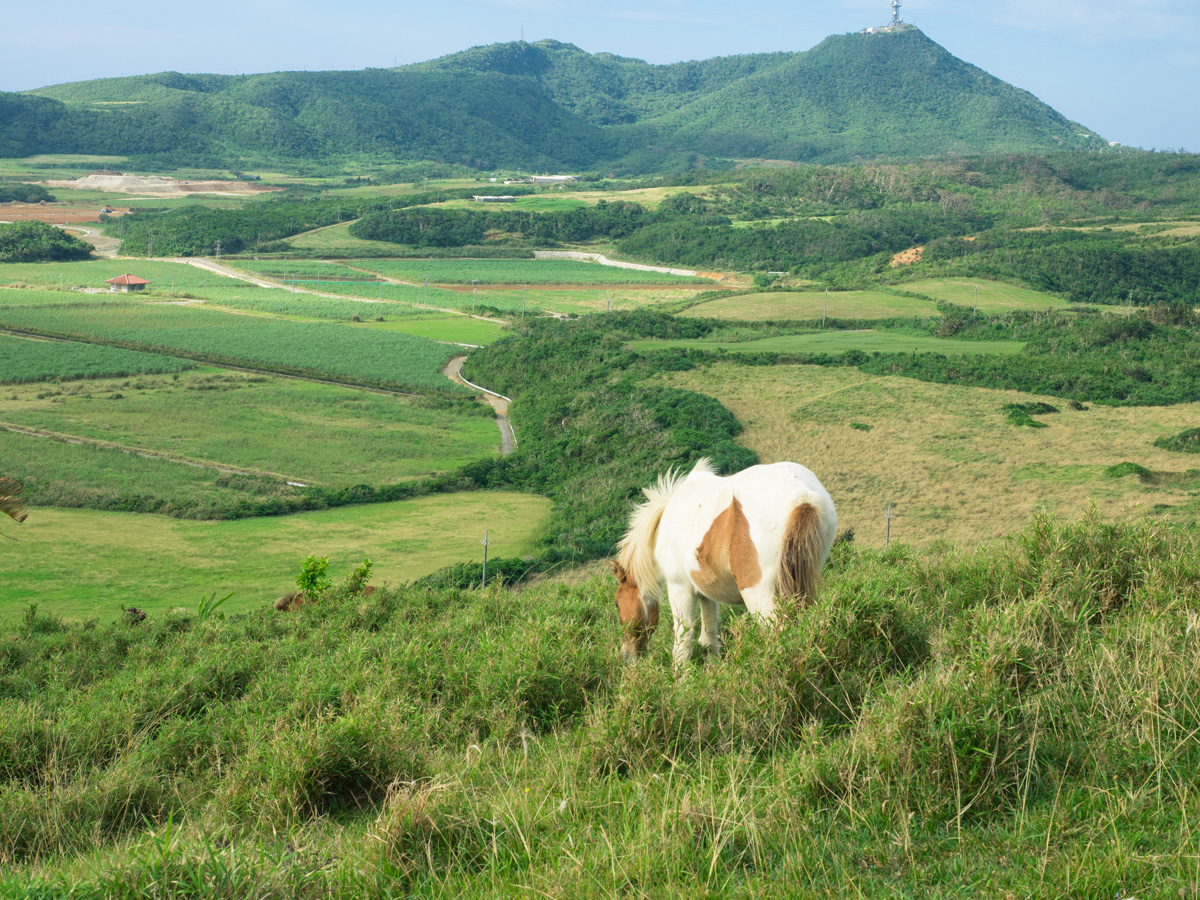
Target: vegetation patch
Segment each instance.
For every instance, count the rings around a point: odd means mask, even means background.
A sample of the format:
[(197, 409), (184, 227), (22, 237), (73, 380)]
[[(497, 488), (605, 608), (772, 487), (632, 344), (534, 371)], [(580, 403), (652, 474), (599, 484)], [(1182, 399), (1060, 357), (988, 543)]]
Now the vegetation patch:
[(20, 541), (0, 551), (8, 577), (0, 587), (0, 622), (16, 620), (32, 599), (43, 609), (81, 622), (91, 617), (110, 622), (131, 605), (157, 616), (181, 606), (194, 610), (202, 595), (235, 595), (221, 608), (227, 615), (267, 609), (281, 595), (296, 588), (295, 573), (305, 556), (329, 557), (329, 575), (340, 582), (367, 556), (373, 561), (372, 583), (395, 586), (457, 563), (479, 562), (487, 529), (493, 555), (518, 558), (534, 550), (536, 537), (550, 509), (545, 498), (508, 492), (482, 491), (409, 497), (402, 502), (372, 504), (231, 521), (203, 522), (132, 513), (33, 508), (24, 524), (4, 530)]
[(1025, 403), (1010, 403), (1003, 406), (1007, 422), (1020, 427), (1045, 428), (1047, 424), (1032, 417), (1060, 412), (1057, 408), (1045, 402), (1038, 401)]
[(46, 223), (31, 221), (23, 221), (0, 225), (0, 263), (23, 263), (32, 262), (88, 259), (91, 254), (92, 246), (67, 233)]
[(1108, 467), (1104, 469), (1104, 476), (1111, 478), (1121, 478), (1129, 476), (1135, 476), (1141, 481), (1146, 482), (1152, 479), (1153, 475), (1151, 471), (1140, 465), (1129, 461), (1125, 461)]
[(327, 377), (337, 380), (436, 393), (466, 394), (468, 390), (452, 383), (441, 374), (441, 369), (454, 352), (450, 347), (402, 334), (348, 328), (341, 325), (294, 322), (261, 317), (235, 316), (213, 310), (135, 303), (108, 303), (101, 311), (92, 305), (0, 308), (0, 326), (31, 333), (52, 335), (145, 350), (162, 351), (205, 361), (253, 366), (284, 373)]
[[(694, 363), (690, 369), (662, 374), (651, 382), (706, 393), (732, 412), (745, 429), (737, 439), (763, 462), (798, 461), (814, 471), (833, 496), (841, 528), (854, 527), (859, 545), (883, 547), (888, 502), (891, 506), (890, 540), (924, 547), (943, 539), (971, 547), (997, 538), (1021, 526), (1041, 508), (1072, 518), (1094, 506), (1110, 518), (1162, 506), (1156, 515), (1191, 522), (1200, 512), (1186, 479), (1174, 483), (1159, 474), (1178, 471), (1179, 455), (1150, 445), (1165, 427), (1180, 429), (1194, 422), (1198, 403), (1150, 408), (1095, 406), (1085, 415), (1060, 414), (1050, 429), (1005, 427), (998, 408), (1003, 403), (1053, 402), (1054, 398), (950, 384), (934, 384), (867, 374), (856, 368), (785, 365), (747, 367), (732, 357), (720, 363)], [(1113, 460), (1135, 459), (1156, 473), (1152, 482), (1100, 477)], [(845, 422), (871, 422), (871, 432), (851, 430)]]
[(22, 338), (0, 334), (0, 384), (25, 384), (53, 380), (62, 381), (132, 376), (155, 373), (181, 372), (193, 368), (195, 363), (188, 360), (103, 346)]
[[(727, 619), (725, 659), (676, 678), (662, 634), (638, 667), (621, 667), (610, 576), (515, 591), (391, 587), (364, 597), (347, 585), (284, 614), (265, 604), (222, 619), (185, 608), (108, 621), (70, 623), (29, 607), (0, 634), (0, 884), (9, 894), (156, 897), (165, 877), (199, 897), (485, 895), (515, 883), (553, 897), (637, 890), (675, 895), (703, 885), (715, 892), (760, 897), (786, 882), (838, 892), (848, 871), (870, 896), (935, 895), (978, 881), (1015, 895), (1103, 894), (1189, 882), (1193, 867), (1195, 799), (1183, 788), (1200, 763), (1195, 698), (1200, 691), (1200, 642), (1184, 639), (1200, 579), (1196, 529), (1085, 520), (1072, 524), (1041, 517), (1008, 542), (970, 553), (837, 546), (818, 602), (786, 613), (778, 630), (762, 629), (746, 615)], [(1112, 839), (1131, 846), (1151, 835), (1154, 852), (1113, 855)]]
[(1163, 436), (1155, 440), (1154, 445), (1163, 449), (1177, 452), (1192, 453), (1200, 453), (1200, 428), (1193, 428), (1181, 432), (1173, 436)]

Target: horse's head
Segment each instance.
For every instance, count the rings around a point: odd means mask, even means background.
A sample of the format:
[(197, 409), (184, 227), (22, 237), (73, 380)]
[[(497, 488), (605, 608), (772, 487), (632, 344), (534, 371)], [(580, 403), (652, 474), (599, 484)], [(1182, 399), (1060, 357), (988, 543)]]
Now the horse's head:
[(615, 602), (624, 631), (621, 651), (624, 661), (633, 662), (646, 651), (649, 641), (657, 626), (659, 619), (658, 601), (645, 602), (640, 588), (633, 580), (627, 570), (618, 562), (614, 561), (614, 573), (618, 580)]

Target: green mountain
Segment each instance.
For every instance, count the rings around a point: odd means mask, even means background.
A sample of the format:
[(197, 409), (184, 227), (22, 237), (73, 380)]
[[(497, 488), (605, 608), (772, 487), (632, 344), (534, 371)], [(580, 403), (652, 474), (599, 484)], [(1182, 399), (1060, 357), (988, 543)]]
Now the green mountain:
[(658, 66), (609, 54), (590, 54), (572, 45), (551, 41), (496, 44), (393, 70), (223, 76), (170, 73), (58, 85), (23, 94), (0, 94), (0, 155), (65, 152), (250, 161), (330, 161), (349, 158), (440, 161), (482, 167), (581, 169), (603, 166), (635, 170), (674, 168), (694, 163), (697, 156), (833, 162), (862, 157), (1073, 149), (1098, 145), (1101, 138), (1022, 91), (957, 58), (915, 28), (893, 33), (837, 35), (806, 52), (744, 55)]

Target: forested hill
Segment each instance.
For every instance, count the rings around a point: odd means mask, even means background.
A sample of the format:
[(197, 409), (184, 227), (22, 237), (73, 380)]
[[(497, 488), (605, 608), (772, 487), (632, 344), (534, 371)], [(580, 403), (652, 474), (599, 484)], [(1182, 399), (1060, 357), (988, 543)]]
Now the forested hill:
[(354, 157), (439, 161), (483, 167), (578, 170), (599, 167), (641, 171), (681, 168), (703, 157), (835, 162), (859, 157), (932, 155), (950, 152), (1035, 151), (1101, 146), (1101, 138), (1022, 91), (953, 56), (917, 29), (894, 33), (834, 36), (807, 52), (746, 55), (659, 66), (550, 41), (496, 44), (397, 69), (237, 76), (161, 74), (59, 85), (24, 94), (0, 94), (0, 156), (48, 152), (100, 153), (171, 159), (332, 161)]

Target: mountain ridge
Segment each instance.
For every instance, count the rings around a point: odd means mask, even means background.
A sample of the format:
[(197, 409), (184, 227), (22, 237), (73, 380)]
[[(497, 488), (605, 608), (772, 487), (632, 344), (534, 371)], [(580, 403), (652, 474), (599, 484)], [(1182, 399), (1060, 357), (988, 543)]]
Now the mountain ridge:
[(18, 94), (0, 94), (0, 152), (10, 156), (49, 152), (102, 153), (170, 158), (188, 154), (239, 160), (421, 159), (484, 168), (666, 170), (695, 165), (701, 158), (771, 158), (801, 162), (842, 162), (864, 157), (941, 155), (945, 153), (1038, 151), (1102, 146), (1102, 138), (1023, 91), (958, 58), (915, 28), (896, 33), (834, 35), (807, 51), (750, 54), (658, 65), (551, 40), (492, 44), (397, 68), (333, 72), (290, 72), (232, 76), (170, 72), (54, 85)]

